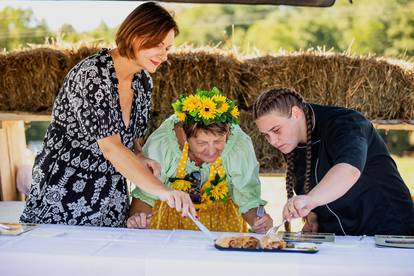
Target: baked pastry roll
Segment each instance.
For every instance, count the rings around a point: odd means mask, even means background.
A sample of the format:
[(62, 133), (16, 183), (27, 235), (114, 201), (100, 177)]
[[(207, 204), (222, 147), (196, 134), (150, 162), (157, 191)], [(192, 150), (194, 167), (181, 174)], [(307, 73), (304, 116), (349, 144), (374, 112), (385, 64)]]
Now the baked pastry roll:
[(257, 248), (259, 244), (259, 240), (257, 238), (250, 236), (243, 236), (242, 239), (242, 248)]
[(251, 236), (224, 236), (216, 240), (216, 244), (222, 247), (227, 248), (257, 248), (260, 241), (256, 238)]
[(264, 236), (260, 241), (260, 247), (264, 249), (281, 249), (286, 248), (286, 242), (278, 237), (274, 236)]

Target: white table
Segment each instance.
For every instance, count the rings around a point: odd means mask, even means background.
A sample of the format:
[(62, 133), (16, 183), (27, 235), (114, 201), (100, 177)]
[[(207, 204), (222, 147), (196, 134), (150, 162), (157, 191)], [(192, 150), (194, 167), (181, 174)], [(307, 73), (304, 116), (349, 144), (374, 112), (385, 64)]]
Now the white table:
[(0, 275), (57, 275), (61, 276), (66, 275), (168, 275), (191, 275), (195, 276), (210, 275), (247, 275), (251, 276), (266, 275), (333, 275), (337, 276), (344, 275), (414, 275), (414, 249), (375, 248), (372, 236), (359, 241), (359, 237), (338, 237), (335, 243), (319, 245), (320, 251), (315, 254), (248, 252), (225, 252), (216, 250), (211, 243), (200, 232), (186, 231), (170, 231), (138, 230), (73, 226), (43, 225), (38, 228), (18, 236), (0, 236)]
[(21, 201), (0, 201), (0, 222), (18, 222), (21, 215), (25, 206), (25, 202)]

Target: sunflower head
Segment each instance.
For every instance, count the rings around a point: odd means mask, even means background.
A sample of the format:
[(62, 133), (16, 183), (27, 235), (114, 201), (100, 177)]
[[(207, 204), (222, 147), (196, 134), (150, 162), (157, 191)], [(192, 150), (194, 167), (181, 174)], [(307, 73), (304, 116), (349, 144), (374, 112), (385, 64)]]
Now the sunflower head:
[(191, 182), (186, 180), (180, 179), (178, 179), (174, 181), (171, 186), (173, 189), (182, 191), (187, 192), (191, 189)]
[(209, 126), (211, 124), (217, 123), (238, 124), (239, 112), (237, 107), (234, 102), (223, 95), (218, 88), (214, 87), (210, 90), (205, 90), (197, 89), (196, 95), (182, 96), (172, 104), (175, 113), (180, 122), (184, 124), (200, 123), (205, 126)]

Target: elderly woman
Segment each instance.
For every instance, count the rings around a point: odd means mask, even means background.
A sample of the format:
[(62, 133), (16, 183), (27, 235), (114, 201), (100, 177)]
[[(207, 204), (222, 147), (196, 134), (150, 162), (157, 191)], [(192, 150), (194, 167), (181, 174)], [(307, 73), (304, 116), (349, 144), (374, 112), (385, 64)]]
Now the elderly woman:
[[(263, 233), (272, 226), (272, 220), (268, 214), (258, 217), (256, 213), (258, 207), (263, 206), (266, 202), (260, 199), (260, 184), (258, 176), (259, 168), (250, 137), (237, 125), (239, 113), (237, 108), (232, 101), (223, 96), (216, 87), (209, 91), (199, 91), (194, 95), (180, 97), (173, 105), (176, 114), (168, 118), (148, 139), (143, 148), (144, 153), (149, 157), (161, 163), (161, 181), (168, 187), (189, 193), (198, 211), (200, 221), (213, 231), (245, 232), (247, 228), (246, 221), (257, 233)], [(133, 198), (127, 227), (134, 228), (172, 229), (182, 229), (197, 230), (196, 226), (187, 218), (183, 218), (173, 209), (138, 188), (132, 192)]]
[(21, 217), (21, 222), (87, 225), (121, 227), (126, 225), (129, 206), (126, 178), (130, 179), (144, 190), (186, 214), (190, 211), (196, 214), (190, 199), (186, 193), (168, 188), (151, 172), (150, 168), (157, 172), (158, 164), (142, 155), (138, 140), (145, 135), (149, 118), (152, 82), (149, 72), (153, 73), (167, 58), (167, 54), (178, 31), (175, 21), (167, 11), (156, 3), (148, 2), (137, 7), (122, 23), (116, 36), (117, 48), (111, 50), (103, 49), (96, 54), (86, 58), (72, 68), (66, 77), (54, 104), (52, 120), (47, 132), (42, 150), (36, 158), (33, 170), (33, 182), (26, 206)]

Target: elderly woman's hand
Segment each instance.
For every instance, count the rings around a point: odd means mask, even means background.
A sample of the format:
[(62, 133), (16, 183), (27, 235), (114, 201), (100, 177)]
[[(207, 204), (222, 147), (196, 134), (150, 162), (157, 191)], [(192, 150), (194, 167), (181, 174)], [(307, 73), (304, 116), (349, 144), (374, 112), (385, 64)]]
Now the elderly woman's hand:
[(256, 233), (263, 234), (267, 232), (272, 226), (273, 228), (273, 221), (269, 214), (265, 214), (262, 218), (257, 217), (253, 225), (252, 226), (252, 230)]
[(305, 223), (302, 229), (303, 232), (314, 232), (314, 233), (318, 232), (318, 221), (316, 213), (312, 212), (310, 212), (304, 219)]
[(143, 229), (148, 228), (150, 225), (151, 218), (151, 214), (149, 214), (142, 212), (138, 212), (129, 217), (127, 221), (127, 226), (128, 228)]

